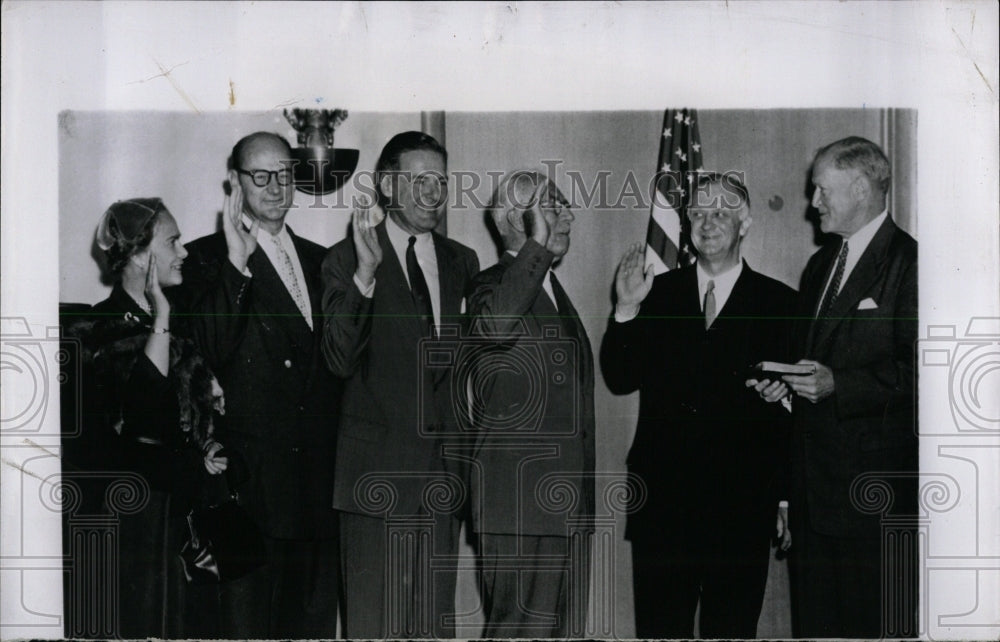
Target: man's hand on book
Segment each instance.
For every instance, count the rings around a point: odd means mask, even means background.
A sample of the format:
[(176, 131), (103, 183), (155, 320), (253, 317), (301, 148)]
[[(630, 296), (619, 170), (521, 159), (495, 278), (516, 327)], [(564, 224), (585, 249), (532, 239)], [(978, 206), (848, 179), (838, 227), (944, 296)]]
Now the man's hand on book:
[(818, 362), (810, 360), (800, 360), (798, 364), (810, 364), (815, 366), (815, 373), (810, 375), (782, 375), (782, 380), (790, 386), (793, 392), (811, 402), (816, 403), (832, 395), (836, 389), (832, 370), (826, 366)]
[(768, 378), (760, 379), (754, 379), (752, 378), (745, 381), (745, 386), (754, 388), (757, 393), (768, 403), (777, 402), (791, 394), (791, 390), (782, 380), (778, 379), (773, 380)]

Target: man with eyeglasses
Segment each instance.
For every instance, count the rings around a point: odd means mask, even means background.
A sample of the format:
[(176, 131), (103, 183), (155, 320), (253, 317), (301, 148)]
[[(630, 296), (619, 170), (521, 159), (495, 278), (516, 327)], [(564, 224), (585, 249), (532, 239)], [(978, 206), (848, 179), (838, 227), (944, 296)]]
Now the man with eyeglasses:
[(450, 373), (427, 368), (420, 345), (441, 336), (441, 326), (452, 326), (460, 321), (467, 287), (479, 268), (476, 252), (435, 232), (447, 205), (447, 152), (433, 137), (415, 130), (395, 135), (384, 147), (375, 166), (375, 184), (379, 210), (360, 208), (353, 213), (352, 236), (332, 247), (323, 264), (324, 357), (334, 373), (346, 379), (338, 441), (334, 503), (340, 514), (345, 612), (344, 635), (351, 638), (454, 637), (456, 567), (461, 499), (465, 494), (454, 460), (446, 459), (440, 436), (457, 432)]
[(294, 197), (290, 146), (282, 136), (259, 131), (240, 140), (233, 149), (228, 181), (231, 190), (224, 200), (221, 231), (189, 243), (181, 294), (194, 338), (210, 362), (226, 394), (226, 413), (217, 436), (229, 460), (228, 482), (263, 534), (267, 542), (268, 564), (247, 576), (221, 585), (222, 637), (233, 639), (272, 638), (333, 638), (336, 634), (338, 569), (337, 520), (331, 505), (339, 389), (339, 384), (324, 365), (319, 351), (322, 329), (320, 267), (326, 248), (295, 235), (284, 222)]
[[(656, 275), (644, 263), (643, 245), (636, 244), (623, 255), (615, 280), (616, 304), (600, 349), (602, 370), (608, 386), (616, 395), (640, 391), (638, 424), (627, 462), (629, 471), (641, 476), (647, 490), (645, 504), (634, 506), (628, 517), (626, 536), (632, 543), (637, 638), (692, 638), (694, 633), (694, 614), (700, 598), (700, 636), (707, 638), (755, 638), (766, 583), (771, 539), (775, 532), (775, 508), (783, 497), (790, 413), (780, 404), (768, 404), (746, 383), (748, 367), (763, 361), (785, 361), (788, 353), (786, 323), (794, 302), (794, 290), (751, 269), (741, 255), (741, 244), (751, 225), (749, 192), (736, 174), (703, 173), (694, 177), (687, 213), (698, 263)], [(777, 533), (785, 549), (790, 543), (783, 507), (779, 509)]]

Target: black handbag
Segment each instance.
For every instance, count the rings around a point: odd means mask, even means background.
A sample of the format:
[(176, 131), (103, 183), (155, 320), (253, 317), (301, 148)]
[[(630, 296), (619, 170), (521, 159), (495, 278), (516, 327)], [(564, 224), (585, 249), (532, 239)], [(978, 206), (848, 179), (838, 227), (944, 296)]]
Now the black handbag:
[(263, 537), (256, 525), (244, 509), (237, 503), (237, 498), (234, 494), (231, 499), (220, 504), (201, 509), (192, 510), (187, 517), (191, 537), (184, 545), (180, 553), (187, 582), (194, 584), (208, 584), (225, 582), (239, 578), (264, 565), (266, 561), (266, 549)]

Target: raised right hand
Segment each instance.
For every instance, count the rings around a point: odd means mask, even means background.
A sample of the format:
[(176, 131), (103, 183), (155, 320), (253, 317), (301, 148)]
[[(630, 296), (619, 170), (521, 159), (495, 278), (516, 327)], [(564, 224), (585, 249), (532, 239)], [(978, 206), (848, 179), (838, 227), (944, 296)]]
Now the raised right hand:
[(547, 247), (548, 242), (551, 230), (550, 231), (549, 224), (541, 210), (541, 199), (545, 189), (547, 189), (547, 184), (543, 181), (536, 189), (532, 197), (530, 206), (522, 212), (522, 218), (525, 234), (534, 239), (540, 246)]
[(231, 193), (225, 196), (222, 216), (223, 228), (228, 250), (228, 257), (230, 261), (241, 273), (245, 271), (248, 259), (257, 246), (257, 234), (259, 227), (259, 220), (253, 219), (249, 231), (244, 228), (241, 220), (243, 208), (243, 200), (242, 189), (238, 180), (230, 180), (231, 188)]
[(154, 255), (150, 252), (144, 289), (145, 295), (151, 306), (152, 316), (159, 322), (159, 327), (167, 328), (169, 325), (170, 305), (168, 300), (162, 291), (158, 276), (157, 267)]
[(644, 267), (645, 255), (644, 246), (640, 243), (634, 243), (624, 254), (617, 269), (615, 285), (618, 309), (623, 311), (634, 312), (646, 297), (651, 289), (654, 277), (652, 266)]
[(352, 214), (352, 223), (353, 241), (358, 262), (357, 271), (357, 277), (364, 285), (368, 286), (373, 282), (376, 270), (382, 261), (382, 251), (375, 228), (384, 219), (384, 215), (372, 208), (370, 204), (362, 203)]

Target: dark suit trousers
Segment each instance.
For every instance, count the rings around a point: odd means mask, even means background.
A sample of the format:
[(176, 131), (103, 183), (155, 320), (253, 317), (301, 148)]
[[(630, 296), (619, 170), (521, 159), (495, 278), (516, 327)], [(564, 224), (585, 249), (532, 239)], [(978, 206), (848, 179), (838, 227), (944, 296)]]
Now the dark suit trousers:
[(916, 634), (916, 600), (917, 590), (916, 559), (896, 568), (894, 572), (910, 574), (902, 582), (913, 589), (890, 605), (883, 605), (883, 580), (881, 572), (882, 545), (879, 532), (868, 537), (840, 538), (818, 533), (807, 525), (793, 531), (793, 542), (790, 571), (793, 590), (794, 632), (797, 637), (883, 638), (883, 617), (905, 632)]
[(222, 638), (233, 639), (278, 638), (335, 638), (338, 608), (339, 558), (336, 538), (309, 540), (289, 540), (267, 538), (268, 564), (244, 577), (224, 584), (219, 588), (222, 611)]
[(347, 638), (454, 638), (455, 600), (459, 522), (450, 515), (422, 516), (409, 520), (388, 521), (343, 511), (340, 515), (341, 549), (343, 575), (344, 617), (343, 636)]
[(590, 566), (589, 537), (579, 541), (557, 536), (526, 536), (482, 534), (480, 538), (483, 601), (486, 620), (483, 638), (583, 638), (588, 604)]
[(770, 552), (770, 538), (766, 531), (738, 527), (738, 517), (732, 523), (700, 532), (676, 524), (666, 525), (658, 533), (647, 533), (632, 539), (636, 634), (638, 638), (694, 638), (694, 616), (700, 597), (701, 605), (699, 631), (701, 638), (755, 638), (766, 584)]

